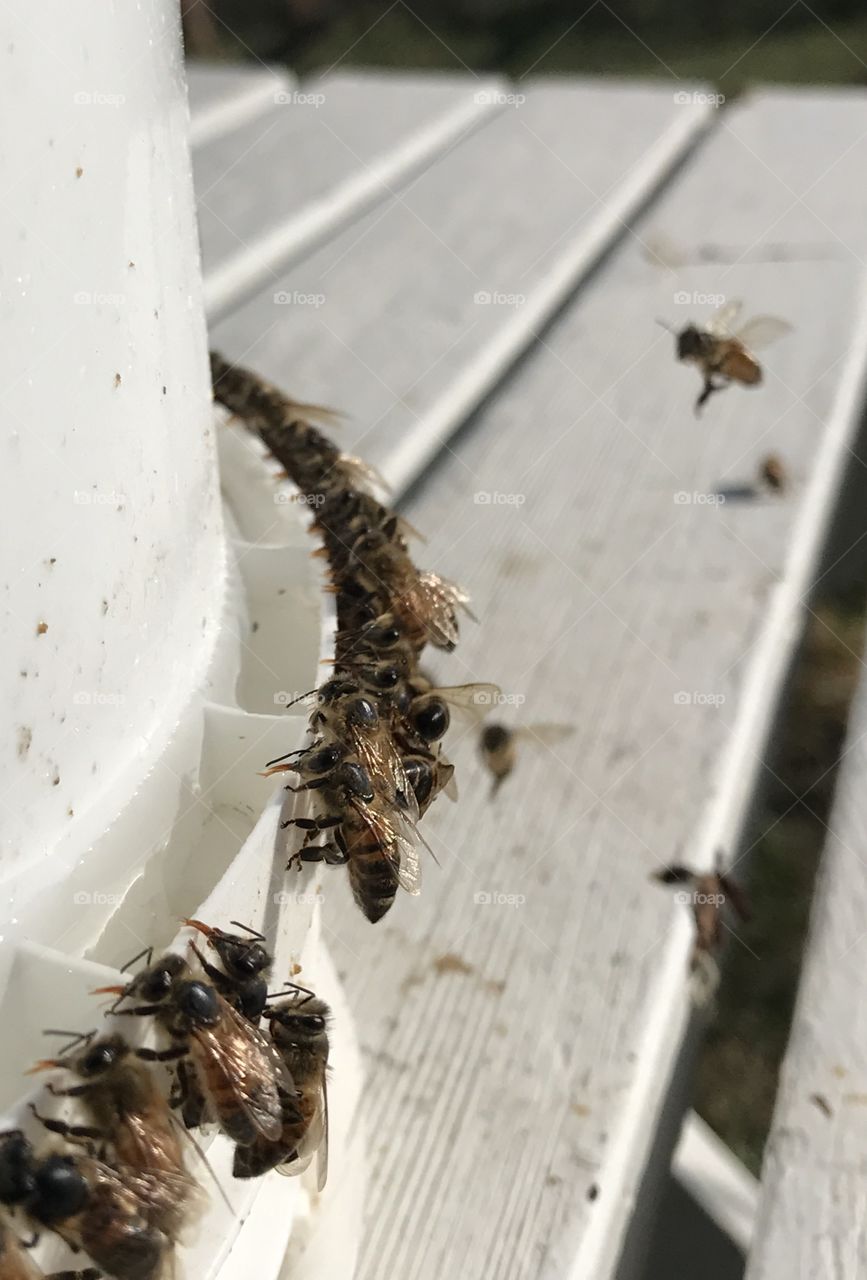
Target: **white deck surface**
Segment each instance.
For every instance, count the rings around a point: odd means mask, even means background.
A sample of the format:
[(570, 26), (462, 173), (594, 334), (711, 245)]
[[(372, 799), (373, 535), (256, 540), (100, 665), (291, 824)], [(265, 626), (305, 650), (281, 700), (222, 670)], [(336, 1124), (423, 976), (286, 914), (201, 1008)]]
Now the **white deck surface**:
[[(443, 866), (428, 863), (423, 897), (403, 900), (374, 928), (353, 909), (338, 873), (323, 922), (355, 1012), (369, 1075), (358, 1120), (368, 1128), (372, 1163), (359, 1280), (430, 1280), (449, 1273), (484, 1280), (600, 1280), (613, 1274), (688, 1014), (688, 915), (648, 875), (673, 856), (699, 866), (735, 843), (761, 766), (762, 745), (801, 626), (804, 602), (860, 414), (867, 347), (862, 271), (867, 252), (867, 194), (856, 180), (867, 162), (867, 94), (766, 93), (712, 119), (701, 102), (676, 103), (671, 86), (556, 82), (531, 86), (521, 107), (492, 112), (362, 215), (214, 325), (212, 343), (306, 398), (340, 406), (353, 415), (340, 439), (380, 466), (400, 490), (416, 479), (406, 512), (430, 538), (416, 558), (469, 586), (481, 623), (435, 671), (448, 683), (491, 678), (524, 703), (501, 717), (572, 722), (576, 733), (556, 750), (529, 750), (493, 805), (469, 733), (452, 730), (463, 796), (456, 809), (439, 803), (424, 826)], [(658, 315), (677, 325), (708, 314), (711, 295), (743, 298), (749, 310), (783, 315), (796, 329), (768, 353), (764, 387), (727, 390), (693, 418), (698, 375), (674, 363), (671, 337), (653, 324)], [(786, 497), (717, 504), (711, 497), (751, 482), (761, 457), (779, 452), (793, 480)], [(655, 190), (708, 125), (710, 130), (658, 198)], [(666, 241), (683, 267), (664, 267), (648, 249)], [(479, 292), (522, 295), (524, 304), (473, 301)], [(221, 137), (226, 171), (237, 157), (230, 132)], [(619, 238), (615, 251), (588, 280), (588, 267)], [(276, 291), (321, 304), (274, 304)], [(229, 178), (217, 186), (231, 227)], [(548, 329), (556, 307), (585, 282)], [(360, 114), (370, 86), (356, 82)], [(793, 1267), (755, 1273), (789, 1278)]]

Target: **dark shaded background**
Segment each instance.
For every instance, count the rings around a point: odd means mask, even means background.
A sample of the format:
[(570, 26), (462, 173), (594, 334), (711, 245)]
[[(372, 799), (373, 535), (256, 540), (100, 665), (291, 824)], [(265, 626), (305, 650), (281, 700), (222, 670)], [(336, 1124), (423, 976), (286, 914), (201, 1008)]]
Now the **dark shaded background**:
[(254, 0), (184, 0), (188, 48), (194, 56), (256, 57), (286, 63), (300, 73), (340, 65), (459, 68), (464, 64), (476, 71), (498, 71), (518, 78), (529, 72), (582, 72), (640, 75), (673, 74), (716, 81), (729, 96), (756, 79), (862, 84), (867, 78), (867, 10), (855, 0), (809, 5), (802, 0), (730, 0), (720, 3), (697, 0), (578, 0), (409, 0)]

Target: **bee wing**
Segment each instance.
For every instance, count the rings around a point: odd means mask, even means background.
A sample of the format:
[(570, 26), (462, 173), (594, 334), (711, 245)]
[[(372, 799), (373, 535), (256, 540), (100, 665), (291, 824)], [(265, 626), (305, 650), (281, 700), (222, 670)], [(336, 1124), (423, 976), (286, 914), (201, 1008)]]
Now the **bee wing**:
[(689, 883), (695, 880), (695, 872), (688, 868), (680, 865), (665, 867), (658, 871), (653, 873), (653, 878), (664, 884)]
[(389, 794), (386, 799), (393, 805), (401, 797), (407, 813), (414, 823), (419, 818), (418, 803), (411, 785), (406, 775), (402, 759), (389, 729), (386, 724), (382, 724), (373, 731), (360, 727), (354, 729), (353, 742), (360, 760), (374, 783), (381, 778), (385, 778)]
[(287, 402), (289, 410), (292, 414), (304, 419), (334, 428), (339, 427), (345, 419), (346, 415), (342, 412), (332, 408), (304, 402), (290, 400)]
[(481, 682), (433, 689), (431, 692), (459, 711), (469, 714), (472, 718), (483, 718), (502, 695), (501, 687), (492, 683)]
[(545, 745), (554, 745), (571, 736), (575, 731), (575, 726), (563, 723), (549, 722), (542, 722), (520, 727), (515, 730), (515, 734), (525, 741), (541, 743)]
[(421, 839), (417, 829), (404, 818), (398, 809), (393, 808), (386, 812), (376, 805), (369, 805), (363, 802), (354, 802), (353, 808), (371, 832), (391, 867), (401, 887), (415, 897), (420, 893), (421, 870), (415, 841)]
[(729, 337), (733, 336), (732, 328), (742, 309), (742, 302), (733, 300), (722, 304), (713, 314), (704, 327), (707, 332), (718, 337)]
[(281, 1108), (267, 1106), (261, 1096), (263, 1071), (272, 1087), (275, 1101), (278, 1082), (292, 1094), (296, 1091), (290, 1072), (274, 1044), (220, 996), (222, 1017), (218, 1028), (197, 1028), (193, 1033), (193, 1039), (222, 1071), (233, 1092), (236, 1101), (262, 1136), (275, 1142), (282, 1133)]
[(719, 874), (719, 882), (723, 892), (742, 921), (746, 923), (750, 921), (752, 917), (751, 906), (747, 894), (737, 881), (725, 874)]
[[(187, 1240), (189, 1232), (206, 1206), (206, 1198), (204, 1192), (190, 1175), (183, 1173), (169, 1173), (163, 1170), (133, 1169), (126, 1165), (123, 1170), (123, 1180), (125, 1187), (133, 1193), (145, 1216), (170, 1214), (177, 1214), (180, 1225), (180, 1238)], [(155, 1224), (159, 1222), (159, 1216), (154, 1216)]]
[(453, 802), (457, 802), (459, 797), (459, 793), (454, 766), (443, 757), (441, 757), (441, 766), (449, 770), (448, 780), (442, 789), (445, 795)]
[(768, 345), (792, 330), (793, 326), (783, 319), (771, 316), (757, 316), (746, 323), (734, 336), (747, 348), (751, 351), (756, 351)]
[(425, 624), (432, 642), (440, 647), (454, 647), (460, 638), (454, 610), (459, 606), (475, 621), (475, 617), (469, 607), (470, 598), (467, 592), (456, 584), (433, 573), (419, 574), (414, 594), (418, 596), (417, 611)]
[(397, 516), (397, 524), (398, 530), (405, 541), (414, 540), (427, 544), (427, 537), (417, 529), (404, 516)]
[(316, 1186), (319, 1193), (323, 1190), (327, 1181), (328, 1161), (328, 1141), (329, 1135), (326, 1080), (324, 1069), (317, 1085), (317, 1096), (313, 1116), (302, 1140), (298, 1147), (296, 1159), (277, 1166), (277, 1172), (285, 1176), (296, 1176), (306, 1170), (315, 1158), (316, 1164)]
[(376, 469), (359, 458), (351, 455), (341, 454), (340, 459), (341, 468), (353, 484), (367, 493), (372, 493), (374, 497), (377, 492), (390, 493), (390, 486)]

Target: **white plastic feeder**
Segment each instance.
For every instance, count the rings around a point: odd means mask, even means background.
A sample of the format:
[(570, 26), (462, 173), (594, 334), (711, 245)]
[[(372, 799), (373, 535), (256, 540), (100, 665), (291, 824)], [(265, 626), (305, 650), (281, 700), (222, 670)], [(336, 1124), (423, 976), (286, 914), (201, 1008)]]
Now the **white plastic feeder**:
[[(1, 781), (0, 1113), (42, 1139), (26, 1108), (24, 1069), (46, 1054), (45, 1027), (88, 1030), (101, 1022), (101, 1005), (89, 992), (145, 946), (178, 945), (179, 918), (192, 915), (224, 927), (234, 918), (266, 932), (274, 953), (277, 986), (294, 970), (333, 1006), (332, 1175), (323, 1198), (355, 1196), (356, 1175), (344, 1161), (345, 1131), (360, 1080), (357, 1054), (339, 984), (319, 936), (316, 875), (285, 877), (286, 848), (279, 829), (283, 791), (258, 775), (265, 761), (301, 745), (307, 728), (304, 707), (285, 708), (290, 699), (319, 683), (322, 661), (333, 653), (334, 624), (302, 513), (253, 440), (218, 419), (212, 408), (187, 136), (188, 122), (177, 6), (173, 0), (88, 9), (45, 0), (37, 20), (27, 0), (14, 0), (0, 12), (0, 51), (5, 119), (0, 155), (5, 191), (0, 207), (4, 453), (0, 477), (5, 523), (1, 692), (7, 733)], [(293, 1230), (315, 1240), (319, 1205), (300, 1179), (271, 1175), (250, 1184), (231, 1180), (231, 1145), (218, 1136), (206, 1148), (231, 1207), (227, 1208), (191, 1152), (190, 1165), (209, 1193), (210, 1207), (194, 1247), (179, 1252), (188, 1277), (276, 1276)], [(82, 1264), (46, 1237), (35, 1253), (45, 1270)], [(351, 1274), (352, 1239), (343, 1238), (316, 1255), (341, 1259), (339, 1274)]]

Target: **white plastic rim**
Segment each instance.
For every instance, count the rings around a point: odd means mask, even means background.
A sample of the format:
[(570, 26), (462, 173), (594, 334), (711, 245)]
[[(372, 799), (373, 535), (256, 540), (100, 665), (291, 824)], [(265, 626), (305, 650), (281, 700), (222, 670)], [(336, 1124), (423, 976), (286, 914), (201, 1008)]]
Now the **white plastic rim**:
[[(0, 625), (5, 659), (0, 684), (11, 742), (3, 758), (0, 896), (0, 1119), (44, 1140), (28, 1109), (26, 1068), (46, 1053), (45, 1027), (87, 1031), (102, 1022), (93, 987), (117, 980), (118, 968), (144, 947), (186, 947), (179, 919), (191, 915), (225, 927), (233, 918), (267, 933), (277, 986), (297, 970), (333, 1007), (332, 1174), (324, 1198), (354, 1196), (359, 1184), (341, 1150), (359, 1082), (357, 1054), (341, 991), (319, 937), (317, 872), (284, 878), (286, 850), (280, 826), (283, 790), (258, 774), (266, 761), (303, 744), (306, 709), (286, 704), (321, 681), (322, 661), (333, 654), (334, 618), (301, 509), (252, 438), (215, 418), (211, 398), (187, 135), (188, 121), (176, 0), (88, 11), (46, 0), (36, 23), (28, 0), (11, 0), (0, 15), (5, 129), (0, 140), (3, 322), (4, 465), (0, 470), (7, 536), (3, 555), (7, 608)], [(191, 1152), (190, 1168), (212, 1194), (194, 1245), (180, 1251), (182, 1272), (191, 1277), (277, 1276), (294, 1223), (314, 1242), (319, 1207), (296, 1177), (233, 1182), (230, 1144), (219, 1135), (207, 1143), (207, 1157), (230, 1205), (224, 1203)], [(46, 1233), (33, 1256), (46, 1271), (83, 1265)], [(218, 435), (224, 498), (221, 504), (216, 441)]]

